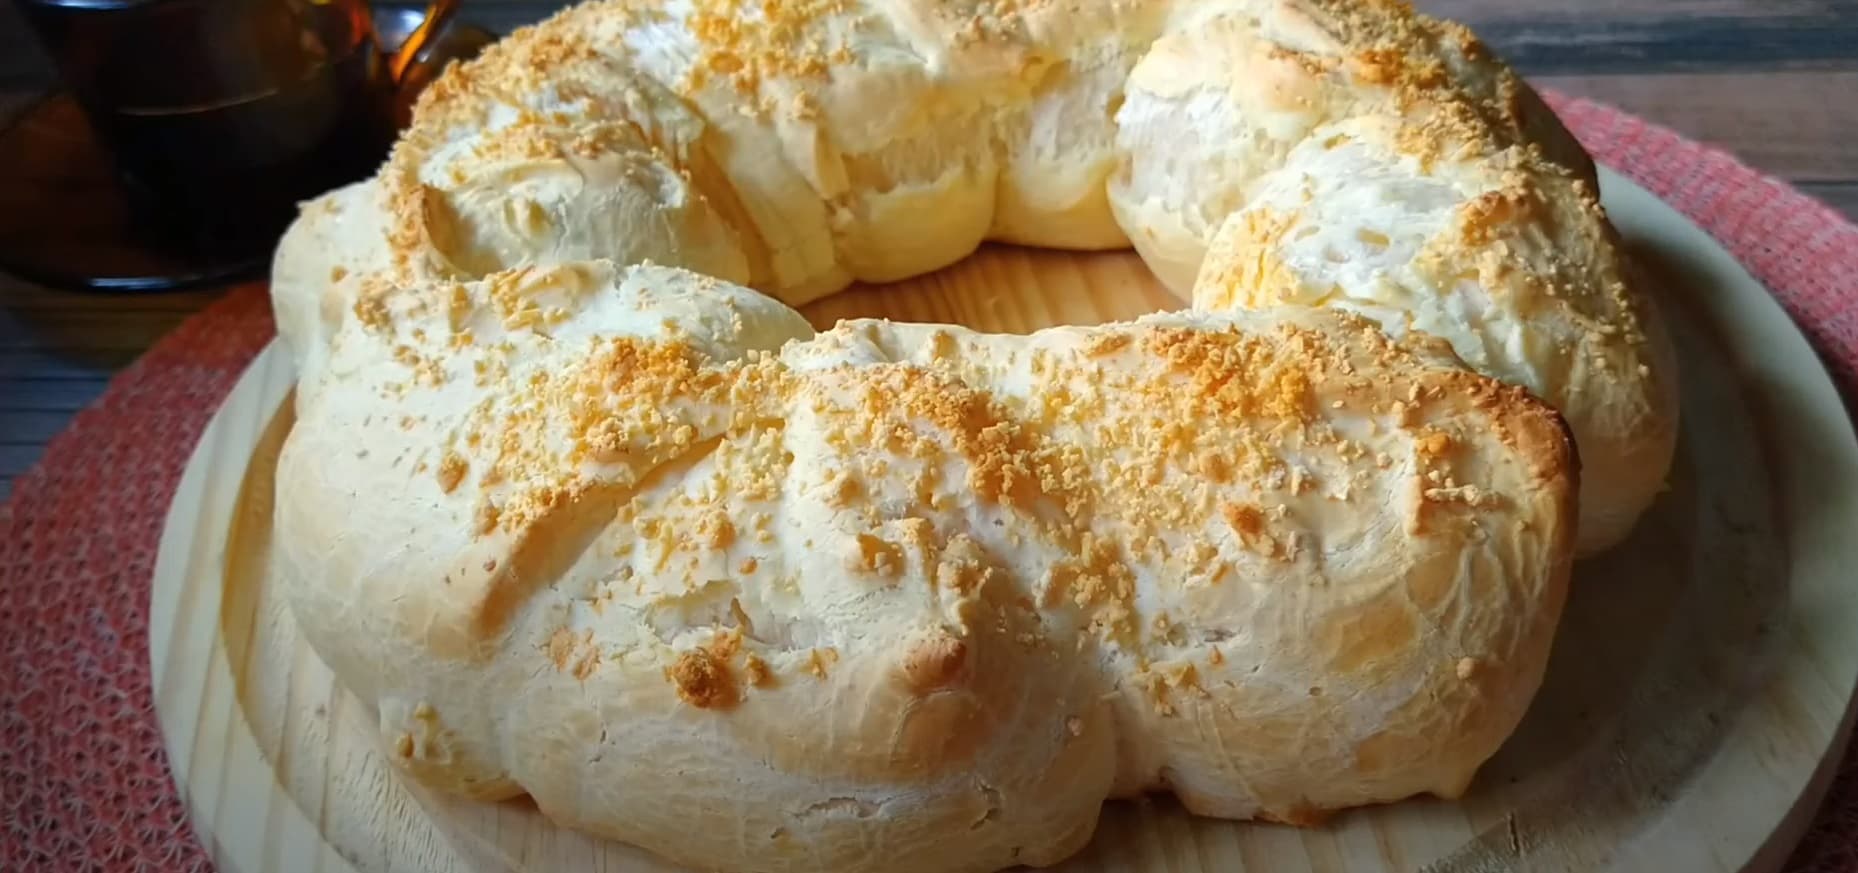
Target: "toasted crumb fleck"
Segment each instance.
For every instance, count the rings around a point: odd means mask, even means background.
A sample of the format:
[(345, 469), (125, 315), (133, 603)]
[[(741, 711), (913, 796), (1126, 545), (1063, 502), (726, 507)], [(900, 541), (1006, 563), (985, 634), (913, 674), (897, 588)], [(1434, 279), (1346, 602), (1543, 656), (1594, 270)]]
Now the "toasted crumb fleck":
[(747, 653), (744, 659), (744, 673), (749, 684), (754, 687), (761, 688), (768, 687), (773, 684), (773, 676), (771, 670), (763, 659), (752, 653)]
[(726, 549), (735, 541), (736, 530), (732, 522), (719, 512), (703, 517), (699, 524), (698, 534), (710, 549)]
[(829, 665), (836, 663), (839, 657), (836, 649), (830, 648), (822, 649), (814, 648), (809, 651), (808, 662), (805, 671), (819, 679), (827, 678)]
[(1084, 353), (1090, 357), (1103, 357), (1114, 353), (1128, 346), (1132, 340), (1132, 333), (1119, 331), (1094, 334), (1088, 339), (1084, 348)]
[(680, 699), (698, 708), (728, 708), (738, 701), (734, 678), (727, 664), (719, 660), (709, 649), (694, 649), (682, 653), (667, 673)]
[(903, 570), (903, 556), (898, 546), (867, 533), (860, 533), (856, 536), (853, 553), (849, 556), (848, 563), (851, 569), (887, 578), (897, 576)]
[(584, 681), (590, 677), (600, 663), (599, 652), (597, 648), (590, 645), (583, 648), (572, 669), (572, 674), (577, 680)]
[[(480, 536), (488, 535), (499, 527), (501, 516), (501, 510), (495, 503), (486, 502), (479, 505), (474, 516), (474, 532)], [(494, 570), (495, 561), (488, 561), (485, 566), (486, 571)]]
[(1450, 450), (1452, 443), (1451, 438), (1443, 432), (1436, 430), (1429, 430), (1416, 442), (1416, 446), (1422, 457), (1440, 457)]
[(437, 473), (439, 485), (444, 493), (452, 493), (468, 472), (468, 465), (462, 456), (452, 452), (447, 452), (441, 459)]
[(566, 670), (569, 658), (575, 646), (575, 637), (571, 630), (565, 626), (557, 629), (550, 637), (545, 646), (548, 658), (558, 670)]
[[(740, 650), (743, 638), (741, 632), (734, 628), (721, 628), (706, 647), (717, 660), (726, 663)], [(732, 599), (732, 610), (738, 615), (742, 614), (738, 602)]]
[(827, 505), (836, 508), (844, 508), (850, 506), (862, 495), (864, 490), (857, 479), (848, 473), (842, 471), (833, 475), (827, 484)]
[(1290, 561), (1292, 557), (1279, 540), (1268, 531), (1268, 520), (1272, 515), (1256, 505), (1227, 503), (1220, 507), (1228, 524), (1237, 535), (1240, 543), (1248, 550), (1263, 557), (1281, 561)]
[(1456, 675), (1461, 680), (1470, 680), (1482, 666), (1477, 659), (1469, 657), (1463, 657), (1456, 663)]

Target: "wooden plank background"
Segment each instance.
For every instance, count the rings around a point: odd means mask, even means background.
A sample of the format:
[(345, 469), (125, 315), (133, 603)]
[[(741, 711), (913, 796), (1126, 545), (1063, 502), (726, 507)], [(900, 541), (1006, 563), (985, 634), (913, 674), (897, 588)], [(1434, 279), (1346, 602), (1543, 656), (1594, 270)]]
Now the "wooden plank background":
[[(1858, 219), (1858, 0), (1565, 0), (1551, 5), (1510, 0), (1417, 0), (1421, 10), (1464, 21), (1537, 84), (1616, 105), (1705, 142), (1718, 145)], [(73, 413), (95, 398), (113, 373), (165, 331), (214, 296), (210, 291), (158, 296), (102, 297), (43, 289), (0, 274), (0, 499)], [(8, 118), (53, 84), (50, 70), (11, 4), (0, 3), (0, 119)], [(546, 0), (464, 0), (465, 16), (501, 31), (540, 18), (560, 4)]]

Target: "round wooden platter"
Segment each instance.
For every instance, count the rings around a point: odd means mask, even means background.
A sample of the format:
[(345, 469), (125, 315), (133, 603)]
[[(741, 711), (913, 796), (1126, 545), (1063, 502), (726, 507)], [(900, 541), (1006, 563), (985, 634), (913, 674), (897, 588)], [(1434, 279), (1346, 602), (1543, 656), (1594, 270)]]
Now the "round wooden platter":
[[(1812, 351), (1764, 290), (1702, 232), (1642, 190), (1607, 174), (1606, 201), (1622, 232), (1651, 273), (1683, 358), (1684, 430), (1670, 487), (1627, 544), (1580, 566), (1545, 684), (1524, 723), (1459, 802), (1420, 799), (1348, 813), (1314, 830), (1194, 818), (1166, 798), (1107, 804), (1095, 842), (1061, 869), (1199, 871), (1565, 870), (1756, 871), (1777, 870), (1814, 811), (1845, 746), (1858, 667), (1858, 600), (1849, 587), (1858, 558), (1858, 449), (1847, 413)], [(670, 870), (641, 851), (553, 827), (528, 803), (481, 804), (433, 795), (394, 774), (376, 742), (372, 716), (302, 643), (267, 579), (273, 462), (290, 425), (291, 365), (275, 345), (257, 359), (204, 435), (173, 501), (154, 577), (150, 640), (156, 702), (173, 771), (198, 830), (223, 872)], [(870, 314), (1017, 333), (1056, 323), (1096, 323), (1178, 305), (1131, 254), (1079, 255), (991, 247), (953, 268), (906, 283), (846, 292), (808, 308), (816, 324)]]

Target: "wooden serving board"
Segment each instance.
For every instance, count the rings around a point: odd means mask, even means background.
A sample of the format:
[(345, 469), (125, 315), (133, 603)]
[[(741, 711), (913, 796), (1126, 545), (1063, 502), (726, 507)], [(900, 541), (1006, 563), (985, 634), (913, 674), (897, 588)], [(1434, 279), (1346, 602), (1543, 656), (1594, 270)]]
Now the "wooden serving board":
[[(1684, 430), (1671, 486), (1626, 545), (1580, 566), (1545, 684), (1523, 724), (1460, 802), (1417, 800), (1347, 813), (1316, 830), (1197, 819), (1166, 798), (1108, 804), (1094, 843), (1062, 870), (1262, 871), (1533, 870), (1767, 871), (1777, 869), (1810, 817), (1845, 746), (1858, 662), (1858, 465), (1851, 422), (1813, 353), (1764, 290), (1706, 236), (1644, 191), (1605, 175), (1606, 202), (1626, 238), (1654, 275), (1683, 357)], [(554, 828), (527, 802), (481, 804), (433, 795), (394, 775), (374, 738), (373, 717), (302, 643), (267, 576), (274, 460), (290, 425), (291, 366), (275, 345), (257, 359), (204, 435), (174, 499), (154, 576), (150, 639), (156, 701), (173, 770), (199, 833), (223, 872), (670, 870), (641, 851)], [(952, 269), (905, 283), (838, 294), (807, 309), (818, 325), (865, 314), (1020, 332), (1055, 323), (1092, 323), (1177, 306), (1132, 254), (1074, 255), (991, 247)]]

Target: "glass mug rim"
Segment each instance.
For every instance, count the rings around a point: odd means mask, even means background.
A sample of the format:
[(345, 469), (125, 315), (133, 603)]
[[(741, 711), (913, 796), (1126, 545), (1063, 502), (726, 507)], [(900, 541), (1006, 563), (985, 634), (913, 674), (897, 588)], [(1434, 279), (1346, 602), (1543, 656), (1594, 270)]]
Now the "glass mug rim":
[[(384, 159), (402, 111), (404, 76), (409, 69), (427, 70), (426, 53), (456, 38), (456, 0), (433, 0), (415, 25), (409, 4), (346, 0), (12, 0), (56, 66), (65, 96), (46, 102), (71, 106), (81, 121), (60, 121), (61, 130), (81, 124), (86, 145), (69, 178), (109, 188), (87, 199), (93, 205), (64, 211), (82, 243), (44, 256), (4, 251), (7, 272), (45, 276), (45, 284), (106, 290), (138, 290), (180, 286), (264, 262), (301, 202), (361, 176)], [(397, 39), (380, 31), (379, 21), (402, 23)], [(86, 267), (83, 245), (93, 245), (97, 257)]]
[(161, 0), (14, 0), (21, 5), (40, 6), (49, 6), (68, 9), (83, 10), (113, 11), (151, 4)]
[(469, 58), (497, 38), (490, 30), (454, 20), (459, 0), (11, 0), (58, 73), (59, 86), (0, 129), (0, 153), (20, 176), (0, 175), (13, 200), (30, 207), (0, 216), (0, 271), (48, 287), (109, 294), (161, 292), (260, 278), (282, 232), (305, 200), (374, 171), (391, 146), (394, 129), (406, 125), (415, 98), (449, 62)]
[[(416, 3), (423, 8), (418, 24), (396, 45), (376, 43), (377, 29), (371, 21), (383, 5), (397, 8), (416, 4), (384, 3), (380, 0), (350, 0), (364, 11), (368, 25), (360, 35), (367, 42), (375, 42), (372, 48), (382, 56), (391, 80), (397, 83), (425, 50), (437, 41), (438, 34), (453, 22), (461, 5), (460, 0), (422, 0)], [(228, 0), (12, 0), (16, 6), (60, 10), (68, 14), (127, 12), (163, 6), (212, 5)], [(312, 6), (332, 5), (336, 0), (309, 0)]]
[(24, 6), (46, 7), (81, 12), (119, 12), (163, 5), (180, 5), (192, 3), (209, 3), (217, 0), (13, 0), (17, 5)]

